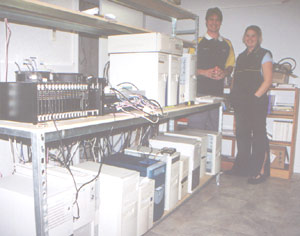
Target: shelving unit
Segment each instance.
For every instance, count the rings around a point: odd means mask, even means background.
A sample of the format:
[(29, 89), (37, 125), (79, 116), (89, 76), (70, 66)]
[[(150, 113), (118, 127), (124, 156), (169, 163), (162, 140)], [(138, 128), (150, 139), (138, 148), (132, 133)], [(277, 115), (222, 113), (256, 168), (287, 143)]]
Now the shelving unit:
[[(136, 127), (145, 125), (147, 121), (141, 118), (134, 118), (129, 115), (120, 114), (116, 115), (108, 115), (101, 117), (94, 117), (77, 119), (57, 122), (57, 127), (51, 122), (36, 125), (25, 123), (6, 121), (0, 121), (0, 138), (14, 137), (26, 140), (31, 143), (33, 174), (34, 196), (36, 235), (48, 235), (47, 183), (46, 168), (46, 145), (52, 142), (59, 141), (62, 139), (77, 138), (84, 135), (88, 135), (115, 130), (126, 129), (130, 127)], [(9, 22), (37, 27), (74, 33), (78, 33), (100, 37), (106, 37), (110, 35), (144, 33), (151, 32), (148, 30), (134, 27), (105, 19), (104, 17), (91, 15), (50, 4), (32, 0), (0, 0), (0, 20), (7, 18)], [(198, 16), (164, 0), (155, 0), (127, 1), (124, 0), (120, 1), (113, 1), (142, 11), (146, 14), (164, 19), (172, 22), (172, 27), (173, 35), (188, 34), (195, 34), (196, 40), (198, 35)], [(187, 115), (220, 107), (220, 103), (213, 104), (189, 106), (181, 106), (165, 109), (166, 115), (160, 119), (162, 123), (167, 122), (174, 125), (173, 119), (187, 116)], [(176, 30), (176, 26), (177, 20), (183, 20), (190, 19), (195, 21), (195, 29), (182, 32)], [(196, 47), (196, 43), (184, 41), (184, 47)]]
[(7, 18), (11, 22), (33, 26), (76, 33), (81, 33), (95, 36), (104, 37), (111, 35), (121, 34), (142, 33), (150, 32), (148, 30), (134, 27), (119, 23), (110, 21), (100, 16), (95, 16), (83, 13), (79, 11), (72, 10), (55, 5), (31, 0), (0, 0), (0, 19)]
[[(293, 173), (294, 161), (296, 145), (297, 128), (298, 120), (299, 96), (299, 88), (270, 88), (270, 92), (274, 91), (277, 93), (283, 92), (294, 93), (293, 104), (293, 111), (284, 112), (280, 111), (280, 112), (272, 110), (270, 114), (268, 114), (267, 119), (267, 127), (273, 119), (279, 119), (292, 121), (292, 128), (291, 141), (284, 141), (270, 140), (270, 145), (274, 145), (276, 146), (289, 148), (289, 163), (285, 164), (283, 169), (275, 168), (271, 168), (271, 177), (276, 177), (284, 179), (290, 179)], [(223, 140), (232, 140), (232, 147), (231, 154), (233, 158), (236, 151), (235, 139), (235, 135), (223, 135)], [(222, 168), (225, 170), (231, 168), (233, 164), (234, 158), (229, 159), (224, 157), (222, 160)], [(233, 112), (225, 112), (224, 115), (232, 115), (233, 117)]]
[[(113, 130), (115, 131), (127, 129), (131, 127), (139, 127), (149, 123), (147, 120), (127, 114), (118, 113), (116, 114), (110, 114), (99, 117), (92, 117), (61, 121), (57, 121), (55, 126), (52, 122), (49, 122), (35, 125), (26, 123), (7, 121), (0, 121), (0, 134), (1, 138), (6, 137), (11, 137), (24, 139), (30, 142), (32, 149), (33, 181), (34, 187), (34, 197), (36, 226), (36, 235), (48, 235), (47, 201), (47, 191), (46, 160), (45, 152), (47, 144), (53, 142), (63, 139), (78, 138), (82, 136), (106, 132)], [(161, 118), (160, 122), (164, 123), (179, 117), (183, 117), (190, 114), (220, 107), (220, 103), (215, 103), (215, 104), (184, 106), (180, 106), (163, 109), (166, 115)]]

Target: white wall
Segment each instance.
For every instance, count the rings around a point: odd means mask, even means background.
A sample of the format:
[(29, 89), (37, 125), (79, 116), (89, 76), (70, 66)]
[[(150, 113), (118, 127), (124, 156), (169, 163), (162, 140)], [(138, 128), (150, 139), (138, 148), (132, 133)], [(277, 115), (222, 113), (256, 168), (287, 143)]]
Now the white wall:
[[(117, 22), (119, 22), (139, 28), (143, 28), (143, 24), (144, 18), (143, 13), (134, 10), (105, 0), (100, 0), (101, 5), (100, 6), (100, 11), (101, 15), (109, 14), (113, 14), (116, 18)], [(100, 39), (99, 40), (99, 76), (103, 76), (103, 70), (106, 63), (109, 59), (107, 49), (107, 39), (102, 38)]]
[[(43, 62), (49, 70), (52, 70), (58, 72), (77, 72), (78, 68), (78, 38), (77, 34), (67, 33), (58, 31), (54, 32), (51, 30), (15, 24), (9, 23), (9, 26), (11, 30), (11, 36), (9, 45), (8, 70), (8, 81), (15, 81), (15, 71), (17, 70), (16, 61), (22, 68), (27, 69), (23, 64), (23, 60), (30, 57), (36, 57), (38, 62)], [(13, 166), (12, 156), (10, 150), (10, 146), (8, 142), (0, 140), (0, 177), (12, 174)], [(5, 73), (5, 26), (3, 22), (0, 22), (0, 80), (1, 82), (5, 81), (4, 75)], [(72, 9), (78, 9), (78, 0), (67, 0), (63, 1), (56, 0), (42, 1), (55, 4)], [(39, 70), (45, 70), (45, 66), (39, 66)]]
[[(78, 65), (78, 38), (77, 34), (74, 34), (27, 26), (9, 23), (9, 26), (11, 30), (11, 36), (9, 44), (8, 69), (8, 81), (15, 81), (15, 75), (14, 71), (18, 70), (15, 62), (19, 64), (23, 70), (27, 69), (27, 67), (23, 66), (23, 60), (30, 57), (36, 57), (38, 62), (43, 62), (48, 70), (53, 70), (57, 72), (76, 72)], [(0, 26), (0, 81), (4, 81), (5, 71), (5, 25), (1, 21)], [(72, 9), (78, 9), (78, 0), (67, 0), (62, 2), (57, 0), (55, 1), (43, 1), (46, 2), (52, 2), (55, 4)], [(39, 66), (39, 70), (45, 70), (45, 66)]]
[[(223, 13), (223, 21), (221, 29), (221, 34), (225, 37), (229, 38), (232, 42), (237, 56), (245, 47), (242, 42), (242, 36), (246, 27), (249, 25), (255, 24), (261, 27), (263, 34), (263, 41), (262, 46), (268, 49), (273, 53), (275, 63), (284, 57), (292, 57), (298, 62), (298, 66), (293, 73), (300, 76), (300, 46), (299, 42), (300, 32), (299, 28), (300, 18), (299, 9), (300, 11), (300, 1), (296, 0), (253, 0), (249, 1), (245, 0), (212, 0), (208, 1), (204, 0), (181, 0), (181, 7), (199, 15), (200, 36), (206, 32), (205, 21), (205, 15), (208, 8), (213, 7), (219, 7)], [(164, 22), (161, 28), (159, 22), (147, 17), (146, 27), (164, 32), (168, 31)], [(295, 158), (294, 171), (300, 173), (300, 138), (298, 138)], [(192, 28), (194, 23), (184, 21), (178, 23), (178, 28)], [(297, 84), (300, 88), (300, 78), (296, 79), (290, 79), (290, 82)], [(300, 137), (300, 125), (298, 125), (298, 137)], [(184, 37), (187, 39), (194, 39), (191, 37)]]

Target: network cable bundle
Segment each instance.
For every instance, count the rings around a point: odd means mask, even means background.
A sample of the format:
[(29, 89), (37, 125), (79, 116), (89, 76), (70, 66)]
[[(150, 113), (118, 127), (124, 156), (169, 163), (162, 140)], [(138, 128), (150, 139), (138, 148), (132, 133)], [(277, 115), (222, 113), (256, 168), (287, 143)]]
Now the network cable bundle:
[(199, 184), (200, 174), (201, 146), (200, 142), (195, 139), (191, 139), (180, 137), (175, 137), (163, 135), (160, 135), (149, 139), (149, 144), (151, 147), (158, 148), (160, 149), (165, 147), (174, 148), (183, 155), (188, 157), (189, 159), (189, 164), (188, 185), (188, 193), (192, 193)]
[[(20, 175), (15, 173), (14, 175), (1, 178), (0, 185), (0, 207), (2, 212), (0, 215), (0, 227), (1, 235), (26, 235), (37, 236), (36, 232), (34, 204), (34, 196), (33, 179), (29, 176)], [(73, 235), (73, 219), (72, 204), (73, 206), (72, 189), (66, 186), (51, 182), (47, 184), (48, 225), (48, 231), (50, 236), (58, 236)]]
[(123, 82), (129, 82), (133, 83), (142, 90), (144, 90), (146, 96), (159, 102), (162, 107), (172, 105), (176, 105), (178, 102), (178, 97), (180, 70), (180, 59), (183, 49), (183, 44), (182, 40), (159, 33), (143, 33), (141, 34), (117, 35), (108, 37), (108, 51), (110, 58), (110, 83), (114, 86)]
[(115, 111), (118, 111), (127, 113), (144, 118), (145, 119), (152, 123), (157, 123), (162, 115), (163, 117), (163, 111), (161, 106), (156, 100), (152, 99), (148, 99), (145, 95), (144, 91), (139, 90), (133, 83), (124, 82), (124, 83), (119, 84), (114, 88), (109, 89), (115, 94), (117, 101), (112, 104), (115, 108)]
[(183, 130), (165, 132), (164, 135), (178, 137), (182, 137), (186, 138), (197, 139), (201, 144), (201, 155), (200, 174), (200, 178), (201, 178), (205, 175), (206, 171), (207, 155), (208, 137), (206, 133), (201, 133), (195, 134), (195, 132), (191, 132), (191, 130), (185, 130), (187, 129)]
[(73, 170), (77, 170), (83, 173), (88, 173), (99, 177), (96, 183), (96, 197), (99, 201), (96, 205), (96, 214), (97, 216), (95, 224), (95, 235), (100, 236), (132, 236), (137, 235), (137, 208), (138, 204), (139, 172), (110, 165), (87, 161), (79, 164), (72, 167)]
[(165, 192), (165, 210), (169, 210), (173, 209), (176, 205), (178, 201), (179, 197), (178, 198), (179, 189), (178, 191), (179, 185), (179, 167), (180, 153), (173, 148), (168, 148), (160, 149), (152, 148), (144, 146), (133, 146), (125, 149), (124, 154), (136, 156), (142, 158), (148, 158), (158, 160), (166, 163), (166, 169)]
[(157, 160), (152, 159), (148, 158), (144, 158), (142, 159), (138, 157), (121, 153), (117, 153), (102, 159), (102, 163), (109, 165), (125, 168), (132, 170), (138, 171), (142, 177), (147, 177), (155, 180), (155, 184), (154, 207), (154, 215), (153, 219), (156, 221), (161, 218), (164, 212), (165, 192), (165, 184), (166, 168), (166, 164)]
[(62, 82), (48, 82), (44, 83), (30, 82), (0, 82), (0, 120), (6, 120), (35, 123), (83, 117), (103, 115), (103, 102), (104, 96), (103, 89), (106, 83), (103, 79), (98, 78), (89, 81), (80, 83)]

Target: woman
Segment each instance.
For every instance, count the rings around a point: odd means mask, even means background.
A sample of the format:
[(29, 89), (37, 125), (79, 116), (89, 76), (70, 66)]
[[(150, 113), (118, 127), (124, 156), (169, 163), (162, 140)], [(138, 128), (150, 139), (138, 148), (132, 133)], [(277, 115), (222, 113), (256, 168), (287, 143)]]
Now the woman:
[(247, 183), (256, 184), (265, 180), (270, 174), (269, 145), (266, 129), (266, 122), (268, 102), (267, 92), (272, 83), (272, 56), (271, 52), (265, 49), (261, 48), (262, 34), (261, 30), (258, 26), (252, 25), (246, 28), (243, 38), (243, 41), (246, 46), (246, 50), (239, 55), (236, 62), (236, 66), (234, 74), (234, 80), (230, 97), (234, 110), (236, 125), (236, 129), (237, 147), (238, 151), (235, 163), (232, 171), (237, 174), (250, 176)]

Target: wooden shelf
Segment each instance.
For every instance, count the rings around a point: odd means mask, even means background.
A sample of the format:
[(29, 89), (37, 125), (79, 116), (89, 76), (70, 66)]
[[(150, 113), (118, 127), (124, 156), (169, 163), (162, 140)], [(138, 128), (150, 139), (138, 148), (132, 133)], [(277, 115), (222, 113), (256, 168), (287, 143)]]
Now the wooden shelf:
[(196, 20), (199, 16), (182, 8), (165, 0), (108, 0), (125, 6), (142, 12), (150, 16), (169, 21), (172, 21), (172, 18), (181, 19), (179, 20), (185, 19), (189, 19)]
[(291, 172), (287, 169), (279, 169), (271, 168), (270, 172), (270, 176), (273, 177), (275, 177), (285, 179), (290, 179), (291, 175)]
[[(272, 113), (268, 114), (267, 118), (276, 118), (289, 119), (293, 119), (294, 117), (294, 112), (286, 112), (276, 113), (273, 111)], [(223, 115), (234, 115), (234, 112), (232, 111), (227, 111), (223, 112)]]
[(297, 88), (282, 88), (276, 87), (272, 87), (270, 88), (269, 89), (269, 90), (284, 91), (294, 91), (299, 89)]
[(87, 34), (100, 37), (106, 37), (110, 35), (122, 34), (151, 32), (150, 31), (143, 29), (133, 27), (123, 24), (113, 22), (108, 20), (103, 17), (90, 15), (77, 11), (68, 9), (51, 4), (30, 0), (0, 0), (0, 18), (7, 18), (9, 22), (11, 22), (33, 26), (63, 31)]

